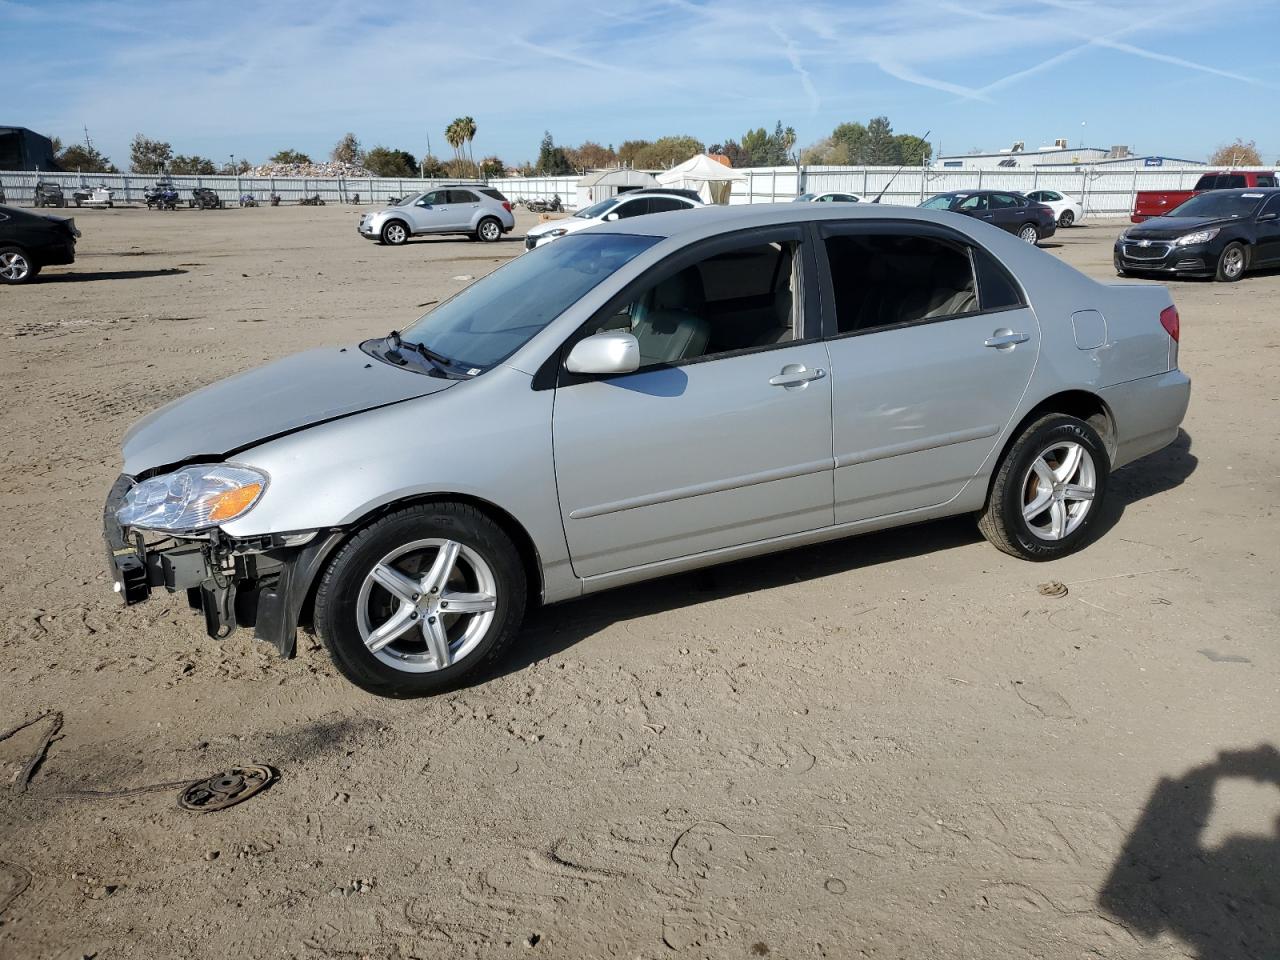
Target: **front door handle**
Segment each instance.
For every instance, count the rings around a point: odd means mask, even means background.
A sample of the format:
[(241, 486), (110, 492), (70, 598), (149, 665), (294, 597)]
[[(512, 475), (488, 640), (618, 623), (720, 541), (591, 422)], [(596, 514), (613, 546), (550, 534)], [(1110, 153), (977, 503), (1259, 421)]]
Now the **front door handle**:
[(809, 370), (802, 364), (787, 364), (779, 374), (772, 377), (768, 381), (770, 385), (779, 386), (786, 388), (801, 387), (812, 381), (818, 380), (826, 376), (826, 371), (820, 368)]
[(1016, 332), (1006, 329), (996, 331), (991, 338), (984, 340), (984, 346), (1001, 349), (1008, 349), (1017, 344), (1025, 342), (1030, 339), (1030, 335), (1026, 333)]

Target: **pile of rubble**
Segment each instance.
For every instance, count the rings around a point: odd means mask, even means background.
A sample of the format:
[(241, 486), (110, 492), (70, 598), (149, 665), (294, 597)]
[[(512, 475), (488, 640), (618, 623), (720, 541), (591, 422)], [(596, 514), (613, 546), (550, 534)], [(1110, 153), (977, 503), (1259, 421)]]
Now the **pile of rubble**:
[(329, 162), (295, 163), (268, 163), (255, 167), (249, 171), (247, 175), (256, 177), (355, 178), (377, 177), (373, 172), (358, 164), (338, 161)]

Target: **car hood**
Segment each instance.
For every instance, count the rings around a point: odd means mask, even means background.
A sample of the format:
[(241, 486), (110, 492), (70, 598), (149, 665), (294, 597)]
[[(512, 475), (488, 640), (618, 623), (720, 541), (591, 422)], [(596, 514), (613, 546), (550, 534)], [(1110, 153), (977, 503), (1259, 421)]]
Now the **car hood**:
[(458, 382), (398, 368), (370, 357), (356, 347), (318, 349), (296, 354), (211, 384), (172, 402), (145, 416), (131, 427), (123, 439), (124, 469), (129, 475), (198, 458), (219, 459), (251, 445), (310, 426), (374, 408), (439, 392)]
[(1222, 227), (1241, 222), (1239, 218), (1176, 217), (1159, 216), (1146, 221), (1127, 230), (1125, 236), (1131, 239), (1173, 239), (1195, 231), (1216, 227)]
[(553, 230), (561, 229), (572, 232), (599, 224), (603, 221), (596, 219), (584, 219), (571, 216), (540, 224), (527, 230), (527, 236), (542, 236)]

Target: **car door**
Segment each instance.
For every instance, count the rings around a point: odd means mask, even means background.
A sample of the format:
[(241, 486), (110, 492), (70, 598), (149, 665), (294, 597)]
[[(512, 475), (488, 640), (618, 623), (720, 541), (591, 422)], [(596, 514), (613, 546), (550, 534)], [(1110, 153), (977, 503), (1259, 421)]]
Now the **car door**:
[(1021, 226), (1026, 221), (1027, 209), (1026, 203), (1022, 198), (1006, 193), (993, 193), (988, 196), (988, 205), (990, 216), (990, 222), (1012, 233), (1016, 233)]
[(469, 232), (476, 224), (480, 208), (480, 198), (474, 191), (463, 189), (450, 189), (448, 193), (449, 201), (448, 205), (449, 215), (448, 220), (450, 228)]
[(989, 210), (987, 196), (983, 194), (975, 194), (960, 198), (952, 205), (952, 210), (978, 219), (989, 221), (993, 220), (993, 213)]
[(411, 221), (411, 226), (414, 233), (430, 233), (441, 232), (449, 228), (449, 198), (447, 190), (441, 189), (423, 194), (404, 211)]
[(631, 218), (644, 215), (652, 211), (653, 198), (645, 196), (622, 201), (605, 214), (605, 221), (612, 221)]
[(827, 526), (832, 523), (831, 382), (819, 329), (812, 256), (798, 226), (764, 228), (696, 243), (659, 265), (619, 294), (577, 336), (610, 329), (631, 329), (640, 343), (641, 367), (634, 373), (600, 378), (576, 377), (561, 370), (553, 414), (554, 458), (562, 518), (575, 573), (587, 578)]
[(1256, 221), (1255, 265), (1280, 265), (1280, 192), (1271, 195), (1259, 210)]
[(988, 459), (1023, 396), (1034, 369), (1040, 341), (1038, 323), (1011, 277), (986, 251), (954, 232), (930, 225), (822, 225), (818, 257), (832, 375), (835, 472), (835, 522), (847, 523), (932, 507), (953, 499)]

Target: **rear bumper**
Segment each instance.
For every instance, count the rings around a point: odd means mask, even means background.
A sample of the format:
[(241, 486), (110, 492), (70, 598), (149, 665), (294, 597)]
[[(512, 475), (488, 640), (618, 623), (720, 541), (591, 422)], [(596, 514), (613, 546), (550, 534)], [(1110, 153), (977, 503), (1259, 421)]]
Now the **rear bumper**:
[(1117, 440), (1113, 470), (1163, 448), (1175, 440), (1189, 404), (1191, 382), (1182, 370), (1174, 369), (1165, 373), (1103, 388), (1099, 393), (1113, 415)]

